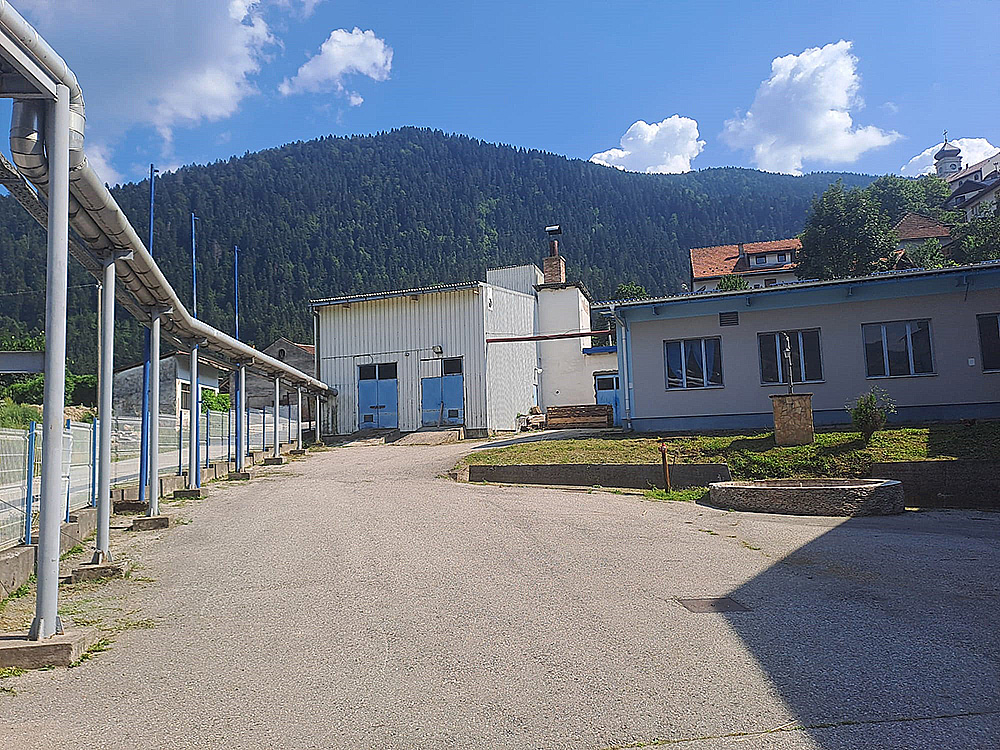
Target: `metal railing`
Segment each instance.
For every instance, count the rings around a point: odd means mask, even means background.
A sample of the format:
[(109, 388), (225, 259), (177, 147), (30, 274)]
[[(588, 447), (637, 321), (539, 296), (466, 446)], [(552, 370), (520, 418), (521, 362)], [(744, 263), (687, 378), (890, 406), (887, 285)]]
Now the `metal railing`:
[[(30, 541), (37, 523), (37, 505), (39, 500), (42, 454), (42, 426), (33, 424), (29, 429), (0, 429), (0, 551)], [(63, 434), (62, 495), (65, 499), (65, 515), (96, 504), (97, 468), (97, 423), (67, 421)], [(141, 424), (140, 417), (112, 417), (112, 486), (135, 484), (139, 476)], [(213, 462), (236, 460), (235, 411), (209, 411), (199, 416), (200, 456), (204, 466)], [(191, 419), (186, 411), (177, 416), (160, 414), (159, 445), (159, 475), (180, 474), (189, 469), (188, 443)], [(247, 410), (247, 452), (273, 450), (274, 441), (272, 417), (273, 408)], [(298, 428), (294, 406), (283, 406), (279, 408), (278, 437), (280, 442), (294, 442)]]

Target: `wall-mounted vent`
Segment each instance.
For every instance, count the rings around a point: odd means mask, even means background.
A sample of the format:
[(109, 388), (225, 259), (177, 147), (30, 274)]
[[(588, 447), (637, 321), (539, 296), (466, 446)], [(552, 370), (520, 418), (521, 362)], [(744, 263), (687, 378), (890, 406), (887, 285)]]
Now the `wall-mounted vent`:
[(729, 312), (719, 312), (719, 326), (734, 326), (739, 325), (739, 315), (738, 311), (733, 311)]

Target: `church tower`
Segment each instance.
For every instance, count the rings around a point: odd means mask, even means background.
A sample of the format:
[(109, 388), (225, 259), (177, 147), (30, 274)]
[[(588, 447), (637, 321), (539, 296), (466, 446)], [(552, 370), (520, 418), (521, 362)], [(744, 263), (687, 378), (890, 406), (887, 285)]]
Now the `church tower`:
[(947, 137), (947, 131), (944, 131), (944, 142), (941, 148), (934, 155), (934, 161), (935, 171), (938, 177), (946, 178), (950, 175), (959, 172), (962, 168), (962, 158), (960, 154), (960, 148), (953, 144), (949, 144)]

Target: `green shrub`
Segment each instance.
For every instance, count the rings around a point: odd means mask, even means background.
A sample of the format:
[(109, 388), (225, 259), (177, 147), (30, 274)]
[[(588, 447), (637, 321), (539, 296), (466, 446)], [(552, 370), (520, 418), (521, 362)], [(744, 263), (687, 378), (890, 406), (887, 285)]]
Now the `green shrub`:
[(727, 274), (720, 279), (717, 285), (717, 291), (737, 291), (750, 289), (750, 285), (746, 278), (738, 274)]
[(873, 387), (869, 392), (858, 397), (853, 405), (849, 404), (846, 407), (851, 416), (853, 426), (860, 432), (865, 445), (869, 444), (874, 434), (885, 426), (889, 415), (895, 412), (895, 403), (886, 393), (877, 387)]
[(28, 427), (31, 421), (41, 421), (41, 412), (37, 407), (16, 403), (9, 398), (4, 398), (0, 403), (0, 428), (19, 429), (23, 429)]
[(202, 390), (202, 412), (206, 414), (209, 410), (214, 411), (228, 411), (230, 408), (230, 394), (218, 393), (208, 390)]

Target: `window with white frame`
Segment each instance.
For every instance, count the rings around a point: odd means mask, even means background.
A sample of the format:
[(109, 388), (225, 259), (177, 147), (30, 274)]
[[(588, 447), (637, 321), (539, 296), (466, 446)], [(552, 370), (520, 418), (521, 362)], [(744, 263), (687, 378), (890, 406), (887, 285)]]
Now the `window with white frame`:
[(934, 373), (930, 324), (930, 320), (908, 320), (866, 324), (862, 325), (866, 365), (866, 373), (869, 378), (930, 374)]
[(985, 372), (1000, 372), (1000, 313), (977, 315), (982, 367)]
[(668, 341), (664, 341), (664, 353), (666, 384), (667, 390), (718, 387), (723, 386), (721, 337), (710, 337)]
[(758, 341), (761, 384), (787, 383), (789, 375), (784, 356), (784, 333), (788, 335), (791, 355), (791, 378), (793, 383), (812, 382), (823, 381), (820, 342), (820, 331), (819, 328), (778, 332), (758, 333)]

